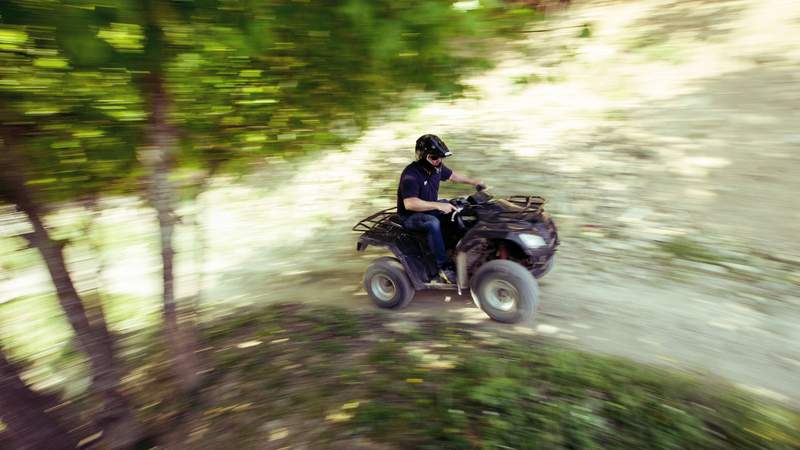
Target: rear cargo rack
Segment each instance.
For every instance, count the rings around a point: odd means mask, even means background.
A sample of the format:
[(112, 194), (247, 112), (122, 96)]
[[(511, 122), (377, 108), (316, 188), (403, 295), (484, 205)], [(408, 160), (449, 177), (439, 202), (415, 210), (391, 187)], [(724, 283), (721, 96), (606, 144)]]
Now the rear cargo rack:
[(358, 222), (351, 230), (358, 232), (380, 231), (382, 230), (387, 231), (395, 229), (399, 231), (403, 229), (402, 224), (392, 220), (392, 219), (397, 217), (397, 211), (396, 207), (391, 207), (377, 212)]

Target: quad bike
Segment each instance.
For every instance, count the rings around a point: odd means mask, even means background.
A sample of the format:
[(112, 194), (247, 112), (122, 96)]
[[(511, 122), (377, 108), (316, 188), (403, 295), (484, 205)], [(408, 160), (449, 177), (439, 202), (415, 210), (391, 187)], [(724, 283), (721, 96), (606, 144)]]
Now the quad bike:
[(364, 280), (365, 290), (373, 302), (383, 308), (401, 308), (409, 304), (418, 290), (439, 289), (469, 290), (476, 305), (496, 321), (512, 323), (531, 318), (537, 309), (539, 296), (537, 279), (547, 274), (553, 267), (559, 241), (555, 224), (543, 207), (546, 199), (536, 196), (513, 196), (505, 199), (493, 198), (487, 191), (479, 191), (467, 197), (449, 200), (456, 208), (455, 212), (440, 219), (448, 253), (456, 263), (456, 284), (437, 283), (438, 270), (424, 232), (407, 231), (402, 225), (403, 221), (394, 208), (383, 210), (360, 221), (353, 227), (353, 231), (361, 232), (357, 245), (357, 251), (364, 251), (369, 245), (388, 248), (396, 257), (380, 257), (367, 269)]

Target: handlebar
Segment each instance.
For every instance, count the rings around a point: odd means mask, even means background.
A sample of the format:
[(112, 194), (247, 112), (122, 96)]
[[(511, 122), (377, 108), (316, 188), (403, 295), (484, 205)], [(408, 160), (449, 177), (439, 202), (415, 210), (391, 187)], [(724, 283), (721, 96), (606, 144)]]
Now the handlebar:
[(464, 208), (462, 207), (456, 207), (456, 208), (452, 213), (450, 219), (451, 222), (455, 222), (456, 218), (457, 215), (462, 212)]

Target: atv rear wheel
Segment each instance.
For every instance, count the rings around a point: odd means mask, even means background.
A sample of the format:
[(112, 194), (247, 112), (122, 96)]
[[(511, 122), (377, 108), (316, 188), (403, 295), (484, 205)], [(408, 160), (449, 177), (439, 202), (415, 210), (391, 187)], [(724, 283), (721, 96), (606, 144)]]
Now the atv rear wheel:
[(538, 306), (539, 291), (537, 282), (533, 275), (522, 265), (508, 260), (492, 260), (480, 267), (471, 280), (471, 293), (476, 304), (494, 320), (506, 323), (514, 323), (532, 318)]
[(401, 308), (407, 306), (414, 297), (415, 292), (402, 264), (397, 259), (389, 257), (378, 258), (367, 270), (364, 279), (364, 287), (371, 300), (378, 306), (382, 308)]

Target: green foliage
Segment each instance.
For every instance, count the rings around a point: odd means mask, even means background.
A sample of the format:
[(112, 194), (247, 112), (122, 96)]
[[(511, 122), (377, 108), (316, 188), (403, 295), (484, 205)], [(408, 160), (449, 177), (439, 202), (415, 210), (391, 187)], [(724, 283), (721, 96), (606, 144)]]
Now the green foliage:
[(21, 237), (0, 238), (0, 272), (4, 277), (6, 273), (12, 273), (13, 271), (22, 270), (38, 265), (41, 261), (40, 256), (35, 250), (30, 248), (27, 242)]
[(513, 79), (513, 83), (521, 87), (527, 86), (529, 84), (538, 83), (544, 81), (544, 78), (536, 74), (529, 75), (525, 75), (516, 77)]
[[(447, 95), (459, 94), (461, 75), (486, 65), (480, 55), (480, 38), (510, 27), (505, 18), (519, 24), (530, 9), (505, 10), (500, 4), (466, 12), (455, 10), (450, 2), (434, 0), (411, 2), (392, 0), (294, 3), (227, 0), (195, 2), (176, 2), (116, 0), (99, 4), (82, 0), (11, 0), (0, 3), (0, 127), (24, 125), (25, 142), (17, 142), (29, 160), (29, 178), (48, 202), (73, 199), (89, 193), (139, 190), (139, 163), (136, 158), (148, 112), (141, 93), (143, 73), (158, 71), (165, 77), (173, 106), (170, 120), (183, 130), (181, 151), (175, 162), (182, 167), (219, 168), (221, 163), (230, 170), (242, 171), (265, 153), (297, 153), (346, 142), (378, 109), (397, 102), (405, 91), (420, 89)], [(455, 43), (473, 48), (471, 56), (455, 49)]]
[(592, 35), (592, 28), (590, 24), (589, 23), (585, 23), (581, 28), (581, 30), (578, 37), (581, 38), (590, 38)]

